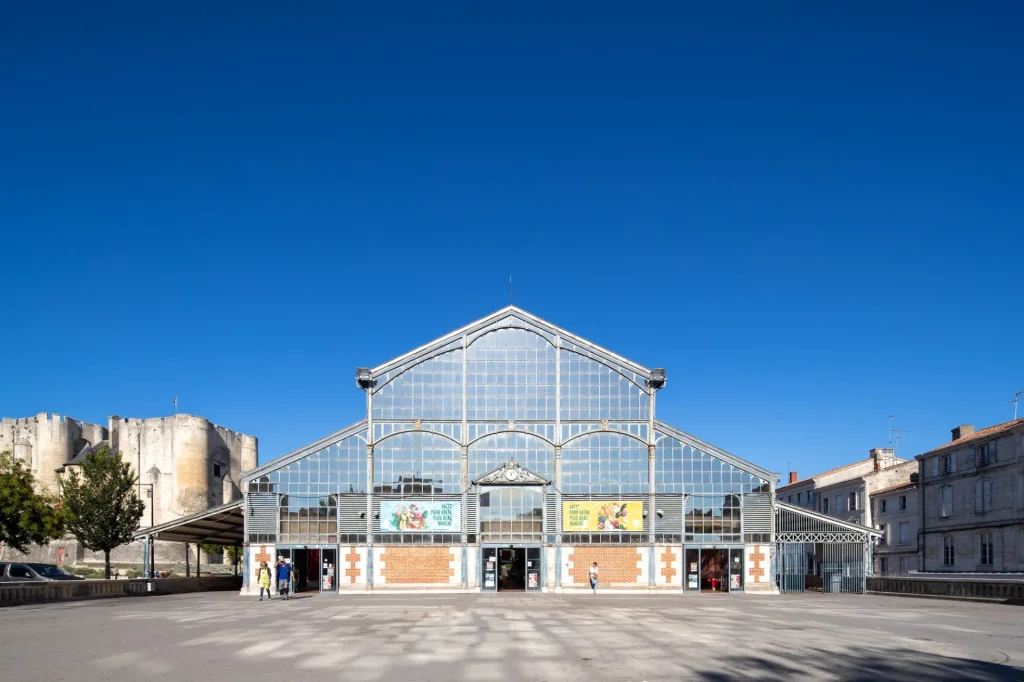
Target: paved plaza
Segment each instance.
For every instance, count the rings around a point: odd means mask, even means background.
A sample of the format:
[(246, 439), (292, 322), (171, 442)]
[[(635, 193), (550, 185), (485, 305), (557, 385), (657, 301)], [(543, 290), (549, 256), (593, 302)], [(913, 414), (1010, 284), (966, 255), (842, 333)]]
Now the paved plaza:
[(0, 609), (0, 680), (15, 682), (162, 680), (324, 680), (405, 682), (506, 681), (631, 681), (761, 679), (926, 680), (1024, 680), (1024, 606), (855, 595), (744, 596), (514, 595), (389, 595), (329, 597), (314, 596), (268, 603), (221, 592)]

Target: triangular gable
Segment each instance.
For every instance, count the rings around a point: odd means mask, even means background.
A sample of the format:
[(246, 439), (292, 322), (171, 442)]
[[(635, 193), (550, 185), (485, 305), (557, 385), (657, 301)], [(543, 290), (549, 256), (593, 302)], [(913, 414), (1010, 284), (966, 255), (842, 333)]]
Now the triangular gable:
[(517, 460), (512, 460), (472, 481), (477, 485), (547, 485), (552, 482), (523, 467)]
[(440, 352), (452, 350), (465, 335), (470, 343), (478, 336), (490, 331), (505, 328), (521, 328), (538, 333), (550, 341), (556, 336), (570, 343), (573, 350), (612, 367), (626, 374), (635, 374), (641, 381), (650, 375), (649, 369), (610, 351), (514, 306), (508, 306), (488, 316), (449, 333), (429, 343), (371, 369), (371, 373), (374, 378), (389, 374), (393, 376)]

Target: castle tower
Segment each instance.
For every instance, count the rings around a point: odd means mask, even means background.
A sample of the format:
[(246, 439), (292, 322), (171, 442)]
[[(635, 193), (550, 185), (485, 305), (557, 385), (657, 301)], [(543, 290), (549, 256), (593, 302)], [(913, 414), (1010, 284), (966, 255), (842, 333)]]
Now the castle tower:
[(209, 469), (210, 433), (212, 428), (210, 422), (202, 417), (186, 415), (175, 415), (174, 420), (173, 444), (174, 482), (173, 499), (176, 513), (186, 515), (205, 510), (210, 506), (209, 498), (211, 473)]

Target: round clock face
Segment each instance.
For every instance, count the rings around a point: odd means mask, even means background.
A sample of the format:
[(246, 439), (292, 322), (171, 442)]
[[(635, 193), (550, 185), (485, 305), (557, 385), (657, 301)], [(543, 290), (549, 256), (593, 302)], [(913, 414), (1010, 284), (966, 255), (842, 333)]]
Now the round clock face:
[(506, 479), (510, 481), (514, 481), (517, 477), (517, 472), (513, 469), (507, 469), (504, 474)]

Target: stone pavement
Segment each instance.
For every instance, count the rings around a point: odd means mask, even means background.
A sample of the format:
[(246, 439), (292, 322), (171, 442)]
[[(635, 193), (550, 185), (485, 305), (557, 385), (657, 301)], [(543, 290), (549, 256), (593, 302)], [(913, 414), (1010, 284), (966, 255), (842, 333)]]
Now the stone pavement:
[(881, 596), (829, 595), (746, 596), (742, 595), (661, 596), (601, 595), (361, 595), (301, 597), (287, 602), (263, 602), (222, 592), (0, 609), (0, 680), (7, 682), (204, 680), (394, 682), (633, 681), (763, 679), (924, 680), (1024, 680), (1024, 607)]

